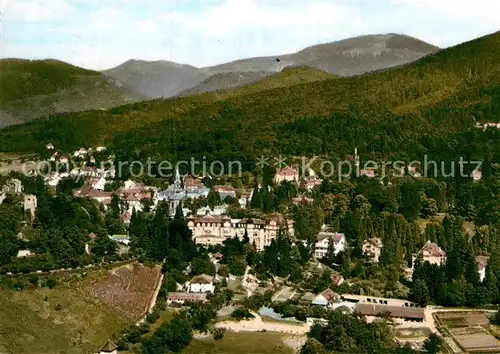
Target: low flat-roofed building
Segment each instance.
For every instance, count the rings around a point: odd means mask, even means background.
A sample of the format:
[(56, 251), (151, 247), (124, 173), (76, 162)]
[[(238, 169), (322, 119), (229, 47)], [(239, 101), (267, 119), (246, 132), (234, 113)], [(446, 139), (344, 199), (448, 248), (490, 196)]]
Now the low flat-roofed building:
[(386, 313), (392, 318), (401, 319), (407, 321), (416, 321), (423, 322), (425, 318), (424, 308), (412, 307), (389, 306), (381, 305), (365, 304), (359, 303), (355, 306), (354, 310), (362, 315), (367, 316), (379, 316)]
[(196, 293), (174, 292), (170, 292), (172, 293), (168, 293), (167, 300), (167, 304), (175, 303), (179, 304), (183, 304), (186, 302), (206, 302), (207, 300), (207, 293)]
[(416, 304), (410, 301), (401, 299), (387, 298), (350, 294), (342, 294), (341, 297), (342, 300), (345, 301), (363, 304), (371, 304), (391, 306), (400, 307), (416, 307)]

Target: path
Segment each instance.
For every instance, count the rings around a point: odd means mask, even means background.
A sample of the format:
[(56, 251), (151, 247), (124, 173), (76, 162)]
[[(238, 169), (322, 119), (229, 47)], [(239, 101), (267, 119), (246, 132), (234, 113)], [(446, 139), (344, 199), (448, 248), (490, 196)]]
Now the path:
[(148, 306), (143, 316), (138, 320), (137, 324), (143, 324), (146, 319), (148, 315), (148, 314), (152, 313), (153, 310), (156, 304), (158, 294), (163, 284), (163, 276), (164, 278), (163, 272), (162, 274), (160, 269), (160, 275), (158, 279), (157, 280), (155, 290), (152, 295)]
[(252, 332), (259, 331), (267, 331), (291, 334), (305, 335), (310, 329), (310, 326), (306, 324), (291, 324), (275, 322), (267, 322), (263, 321), (260, 315), (255, 312), (250, 311), (254, 317), (253, 319), (249, 320), (245, 320), (238, 322), (232, 321), (228, 321), (218, 322), (215, 327), (225, 328), (229, 330), (237, 332), (242, 331), (248, 331)]
[(251, 269), (248, 265), (243, 276), (241, 286), (245, 289), (247, 293), (247, 297), (248, 297), (252, 296), (253, 292), (248, 282), (247, 281), (247, 277), (250, 269)]

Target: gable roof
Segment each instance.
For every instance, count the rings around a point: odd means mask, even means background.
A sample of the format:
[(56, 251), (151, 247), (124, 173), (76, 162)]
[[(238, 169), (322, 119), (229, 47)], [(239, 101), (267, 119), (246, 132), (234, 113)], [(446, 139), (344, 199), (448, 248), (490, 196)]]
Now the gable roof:
[(429, 241), (427, 241), (427, 242), (422, 248), (420, 253), (427, 252), (431, 255), (429, 256), (440, 257), (446, 257), (446, 252), (440, 248), (437, 244)]
[(344, 234), (343, 233), (331, 232), (319, 232), (317, 236), (317, 242), (320, 242), (327, 238), (329, 238), (333, 240), (334, 242), (338, 242), (342, 240), (344, 238)]
[(327, 289), (320, 293), (320, 295), (324, 297), (328, 302), (333, 301), (338, 296), (334, 291), (329, 288), (327, 288)]
[(486, 268), (487, 266), (489, 257), (485, 256), (477, 256), (475, 259), (478, 266), (479, 267)]
[(101, 349), (101, 352), (110, 353), (111, 353), (119, 348), (118, 347), (115, 343), (108, 339), (106, 343), (105, 343)]
[(215, 277), (204, 274), (195, 276), (191, 279), (191, 283), (200, 284), (210, 284), (213, 280), (214, 278)]

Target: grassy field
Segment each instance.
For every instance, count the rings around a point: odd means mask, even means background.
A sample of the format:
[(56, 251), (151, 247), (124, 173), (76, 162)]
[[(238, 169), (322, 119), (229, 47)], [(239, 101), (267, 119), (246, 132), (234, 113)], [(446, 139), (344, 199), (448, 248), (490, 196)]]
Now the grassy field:
[(222, 340), (215, 341), (211, 338), (205, 339), (193, 339), (190, 345), (181, 353), (216, 353), (220, 354), (247, 353), (253, 353), (257, 354), (264, 353), (280, 353), (284, 354), (293, 353), (292, 348), (285, 344), (284, 340), (287, 336), (279, 333), (269, 332), (262, 333), (256, 332), (227, 332)]
[(91, 297), (78, 288), (78, 283), (62, 284), (52, 290), (45, 288), (29, 289), (19, 292), (0, 286), (0, 340), (0, 352), (19, 353), (91, 353), (100, 348), (103, 343), (110, 337), (119, 332), (121, 328), (129, 322), (115, 310)]

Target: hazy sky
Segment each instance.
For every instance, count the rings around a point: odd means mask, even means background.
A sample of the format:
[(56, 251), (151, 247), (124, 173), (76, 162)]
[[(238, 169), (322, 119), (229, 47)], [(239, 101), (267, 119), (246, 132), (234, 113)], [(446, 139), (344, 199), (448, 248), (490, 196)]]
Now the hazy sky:
[(88, 68), (103, 69), (115, 66), (131, 58), (150, 60), (162, 59), (199, 66), (211, 65), (246, 57), (290, 53), (310, 45), (338, 40), (362, 34), (401, 33), (413, 36), (441, 47), (449, 46), (500, 30), (500, 0), (366, 0), (360, 1), (338, 0), (0, 0), (3, 8), (3, 57), (42, 58), (55, 58)]

